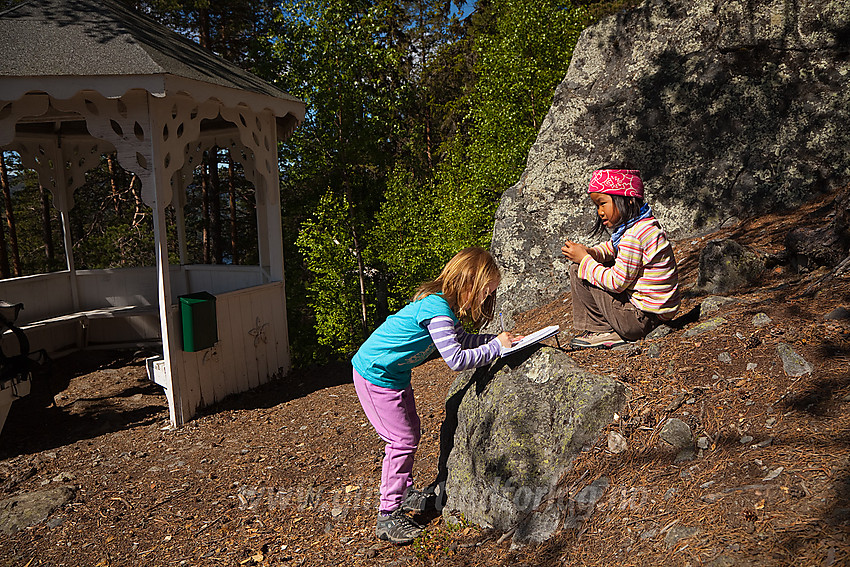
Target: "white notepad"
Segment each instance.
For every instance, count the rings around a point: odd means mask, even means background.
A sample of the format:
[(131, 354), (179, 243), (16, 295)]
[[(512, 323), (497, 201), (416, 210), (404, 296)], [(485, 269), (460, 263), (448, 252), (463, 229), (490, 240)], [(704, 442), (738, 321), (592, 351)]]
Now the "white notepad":
[(559, 333), (559, 325), (554, 325), (546, 327), (526, 336), (522, 339), (510, 347), (506, 347), (502, 346), (500, 355), (502, 357), (551, 337)]

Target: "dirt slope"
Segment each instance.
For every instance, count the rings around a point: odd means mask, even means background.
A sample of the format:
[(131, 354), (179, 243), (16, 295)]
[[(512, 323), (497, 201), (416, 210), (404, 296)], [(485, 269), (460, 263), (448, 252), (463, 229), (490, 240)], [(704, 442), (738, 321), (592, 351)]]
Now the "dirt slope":
[[(439, 517), (425, 517), (429, 534), (412, 546), (396, 547), (376, 542), (373, 533), (382, 445), (359, 407), (346, 364), (308, 369), (211, 409), (182, 429), (169, 429), (163, 392), (145, 379), (144, 353), (86, 352), (60, 360), (50, 381), (57, 404), (50, 408), (47, 388), (15, 403), (0, 440), (0, 500), (65, 485), (75, 487), (74, 498), (31, 527), (0, 537), (0, 565), (518, 565), (845, 565), (850, 563), (850, 368), (850, 320), (825, 320), (823, 316), (839, 306), (850, 306), (850, 278), (836, 278), (812, 298), (796, 295), (824, 273), (799, 276), (777, 267), (756, 286), (730, 295), (735, 300), (701, 319), (720, 316), (727, 322), (715, 330), (687, 337), (688, 328), (615, 351), (573, 352), (576, 362), (624, 381), (630, 389), (629, 408), (610, 428), (628, 440), (629, 450), (615, 455), (607, 450), (607, 433), (578, 459), (562, 485), (573, 495), (596, 478), (607, 477), (610, 485), (593, 513), (545, 544), (512, 549), (509, 537), (471, 526), (449, 531)], [(754, 219), (727, 231), (675, 244), (686, 285), (695, 282), (699, 250), (707, 239), (729, 235), (764, 252), (778, 252), (790, 227), (823, 223), (819, 210), (829, 197), (793, 213)], [(415, 470), (420, 485), (434, 478), (445, 393), (455, 375), (438, 360), (417, 369), (413, 379), (424, 432)], [(669, 416), (686, 421), (705, 447), (690, 460), (681, 461), (658, 440), (659, 428)], [(571, 308), (568, 295), (520, 318), (520, 332), (556, 323), (569, 330)], [(776, 352), (780, 342), (788, 345), (814, 367), (812, 373), (797, 377), (787, 375)], [(761, 328), (752, 322), (758, 312), (772, 320)], [(683, 306), (686, 311), (706, 298), (691, 296)]]

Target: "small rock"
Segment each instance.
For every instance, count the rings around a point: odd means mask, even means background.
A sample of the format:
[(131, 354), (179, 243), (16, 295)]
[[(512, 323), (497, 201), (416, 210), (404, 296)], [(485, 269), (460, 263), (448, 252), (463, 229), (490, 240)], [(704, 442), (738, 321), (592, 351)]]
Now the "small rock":
[(752, 325), (757, 328), (761, 328), (769, 325), (772, 323), (772, 319), (766, 314), (762, 312), (755, 314), (752, 320)]
[(742, 436), (739, 442), (742, 444), (748, 444), (752, 442), (753, 441), (753, 437), (749, 435)]
[(765, 423), (766, 427), (771, 428), (774, 426), (777, 420), (773, 417), (770, 418), (768, 418)]
[(702, 449), (704, 450), (709, 448), (710, 446), (710, 440), (707, 436), (703, 436), (698, 438), (697, 443), (698, 448)]
[(700, 315), (707, 315), (717, 311), (726, 305), (735, 303), (738, 301), (734, 298), (719, 296), (711, 296), (703, 300), (700, 307)]
[(755, 370), (758, 366), (758, 364), (756, 363), (748, 363), (746, 367), (747, 372), (748, 371), (751, 371)]
[(722, 352), (717, 357), (719, 362), (726, 364), (732, 364), (732, 359), (731, 355), (727, 352)]
[(615, 431), (610, 431), (608, 437), (608, 447), (609, 451), (615, 454), (618, 454), (628, 450), (628, 443), (624, 436), (619, 433)]
[(693, 461), (696, 457), (696, 452), (692, 447), (688, 447), (679, 451), (674, 459), (674, 463), (678, 463), (687, 462)]
[(684, 402), (685, 398), (685, 394), (681, 393), (676, 395), (672, 401), (666, 406), (665, 411), (672, 412), (678, 409)]
[(646, 339), (650, 340), (663, 337), (669, 335), (673, 330), (672, 328), (666, 325), (660, 325), (657, 327), (646, 336)]
[(684, 337), (688, 338), (702, 334), (711, 331), (715, 330), (727, 323), (727, 320), (722, 317), (716, 317), (699, 324), (694, 327), (689, 329), (684, 333)]
[(653, 343), (649, 345), (649, 346), (646, 350), (646, 354), (648, 358), (656, 359), (660, 357), (661, 353), (661, 349), (659, 345)]
[(72, 486), (60, 486), (55, 488), (33, 492), (19, 494), (10, 498), (0, 501), (0, 532), (10, 535), (22, 529), (43, 521), (53, 512), (74, 499), (76, 492)]
[(668, 549), (676, 545), (680, 541), (687, 538), (692, 537), (700, 533), (699, 528), (681, 525), (678, 525), (671, 527), (665, 536), (664, 541)]
[(779, 467), (777, 468), (769, 472), (769, 474), (762, 480), (765, 481), (770, 481), (775, 479), (784, 471), (784, 467)]
[(663, 498), (665, 501), (670, 499), (671, 498), (677, 493), (677, 489), (675, 487), (671, 487), (664, 493)]
[(727, 555), (719, 555), (706, 565), (709, 567), (734, 567), (737, 563), (734, 558)]
[(50, 519), (47, 523), (47, 528), (53, 529), (65, 522), (66, 518), (63, 516), (57, 516)]
[(763, 440), (758, 443), (752, 447), (759, 448), (764, 448), (771, 445), (773, 441), (773, 438), (770, 438)]
[(813, 371), (811, 364), (807, 362), (804, 358), (794, 351), (792, 347), (784, 342), (777, 345), (777, 353), (782, 361), (784, 370), (787, 376), (798, 377), (809, 374)]
[(844, 307), (838, 307), (823, 317), (827, 320), (837, 320), (846, 319), (850, 318), (850, 311)]
[(650, 528), (641, 533), (640, 537), (642, 540), (646, 540), (651, 539), (657, 536), (659, 532), (660, 531), (656, 528)]
[(602, 497), (610, 484), (610, 480), (606, 477), (601, 477), (592, 482), (577, 493), (574, 499), (577, 513), (582, 514), (592, 511), (596, 504)]
[(679, 419), (675, 418), (670, 418), (663, 426), (659, 434), (662, 440), (677, 449), (682, 449), (691, 446), (693, 442), (693, 436), (690, 428), (686, 423)]

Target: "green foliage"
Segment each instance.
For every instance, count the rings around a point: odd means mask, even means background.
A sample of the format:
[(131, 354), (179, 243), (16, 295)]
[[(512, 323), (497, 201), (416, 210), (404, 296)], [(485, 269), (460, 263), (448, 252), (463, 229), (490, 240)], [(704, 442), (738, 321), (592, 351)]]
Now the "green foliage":
[(419, 183), (409, 171), (398, 168), (391, 175), (385, 201), (375, 218), (375, 225), (369, 236), (372, 244), (372, 257), (381, 258), (388, 282), (388, 312), (394, 312), (403, 307), (415, 287), (422, 282), (431, 279), (442, 268), (446, 251), (438, 248), (441, 241), (433, 237), (440, 224), (440, 204), (437, 199), (435, 183)]
[[(376, 213), (380, 209), (395, 160), (413, 144), (404, 125), (411, 107), (409, 17), (398, 3), (382, 1), (314, 0), (303, 2), (284, 2), (276, 22), (277, 33), (274, 45), (280, 87), (308, 102), (308, 115), (282, 150), (282, 200), (287, 267), (288, 295), (289, 322), (294, 335), (304, 333), (306, 324), (319, 330), (317, 340), (339, 353), (349, 352), (364, 336), (349, 322), (353, 312), (346, 301), (321, 305), (323, 295), (308, 289), (310, 300), (305, 302), (299, 269), (307, 270), (313, 278), (324, 279), (328, 274), (317, 270), (314, 257), (343, 263), (325, 270), (338, 274), (349, 273), (348, 258), (320, 248), (332, 245), (325, 239), (294, 237), (310, 229), (314, 210), (328, 205), (328, 192), (332, 193), (334, 202), (347, 204), (349, 247), (368, 262), (370, 232)], [(379, 257), (362, 273), (364, 287), (382, 288), (385, 278)], [(374, 293), (370, 293), (367, 320), (378, 310)], [(351, 280), (358, 300), (361, 273)], [(309, 360), (313, 353), (296, 351), (296, 359)], [(339, 310), (338, 316), (329, 316), (333, 310)]]
[(359, 312), (360, 300), (358, 284), (358, 268), (350, 221), (351, 208), (345, 199), (340, 197), (332, 191), (328, 191), (321, 198), (314, 216), (304, 222), (296, 244), (304, 253), (306, 266), (313, 275), (306, 288), (315, 310), (316, 332), (320, 344), (330, 345), (341, 354), (352, 353), (363, 338)]
[(422, 561), (433, 564), (452, 556), (456, 554), (460, 542), (471, 537), (476, 538), (481, 535), (482, 528), (468, 521), (463, 514), (459, 514), (456, 522), (446, 522), (437, 528), (424, 531), (412, 544), (412, 549), (415, 556)]
[[(316, 341), (341, 354), (351, 352), (363, 338), (359, 290), (362, 284), (367, 293), (366, 332), (407, 302), (418, 283), (434, 278), (451, 255), (467, 245), (489, 245), (494, 211), (502, 192), (519, 179), (529, 149), (550, 106), (554, 89), (564, 77), (576, 39), (587, 18), (587, 9), (553, 1), (501, 0), (479, 4), (477, 12), (463, 24), (452, 18), (442, 1), (290, 0), (283, 3), (271, 37), (274, 57), (266, 69), (280, 87), (308, 102), (307, 118), (282, 149), (282, 185), (290, 326), (294, 336), (301, 335), (307, 323), (316, 330)], [(363, 257), (364, 267), (360, 274), (355, 255)], [(310, 353), (295, 352), (304, 361)]]
[(555, 87), (563, 80), (579, 33), (587, 21), (587, 10), (559, 1), (493, 0), (478, 14), (473, 15), (472, 50), (476, 57), (474, 67), (477, 79), (467, 102), (469, 131), (467, 140), (453, 140), (443, 148), (448, 157), (441, 165), (441, 180), (453, 187), (473, 186), (476, 195), (487, 201), (491, 215), (503, 190), (518, 181), (525, 164), (526, 157), (552, 101)]

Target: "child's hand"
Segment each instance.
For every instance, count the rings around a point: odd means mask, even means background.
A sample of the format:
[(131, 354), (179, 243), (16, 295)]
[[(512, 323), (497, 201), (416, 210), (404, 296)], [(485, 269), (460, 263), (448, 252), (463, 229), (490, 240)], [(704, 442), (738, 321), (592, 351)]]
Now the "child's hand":
[(581, 262), (585, 256), (589, 255), (589, 249), (584, 245), (567, 240), (562, 248), (562, 253), (570, 260), (577, 263)]
[(507, 348), (511, 347), (512, 345), (521, 340), (525, 336), (519, 335), (514, 335), (506, 331), (504, 331), (497, 336), (498, 340), (500, 341), (501, 345)]

